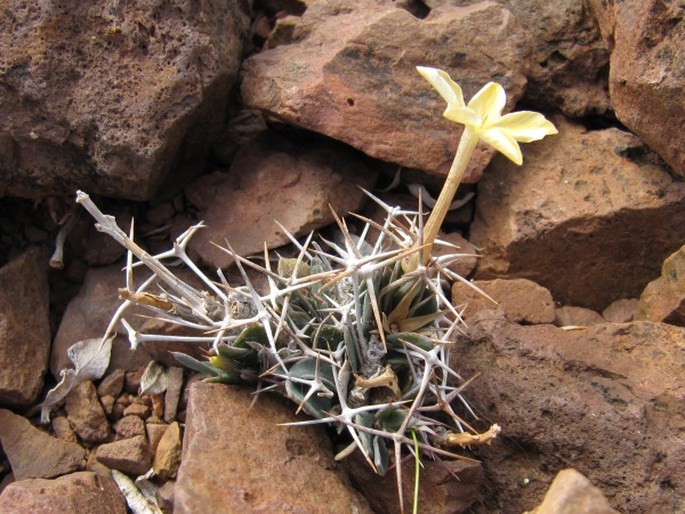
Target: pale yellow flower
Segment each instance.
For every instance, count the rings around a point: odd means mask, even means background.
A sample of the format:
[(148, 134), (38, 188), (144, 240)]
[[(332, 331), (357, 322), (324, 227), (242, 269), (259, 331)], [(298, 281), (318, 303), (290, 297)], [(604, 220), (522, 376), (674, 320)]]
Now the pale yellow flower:
[[(546, 136), (558, 133), (554, 125), (541, 114), (530, 111), (522, 111), (501, 116), (506, 102), (506, 95), (502, 86), (494, 82), (488, 82), (466, 105), (461, 88), (445, 72), (435, 68), (418, 66), (417, 70), (438, 92), (448, 104), (443, 114), (447, 119), (464, 125), (464, 130), (453, 162), (440, 195), (423, 231), (423, 240), (416, 243), (425, 245), (421, 252), (421, 262), (426, 263), (429, 259), (433, 243), (463, 176), (471, 156), (479, 140), (483, 140), (518, 165), (522, 164), (523, 159), (519, 144), (540, 140)], [(415, 256), (404, 260), (405, 272), (416, 268), (420, 260)]]
[(477, 137), (492, 146), (518, 165), (522, 165), (522, 155), (518, 142), (526, 143), (542, 139), (546, 136), (558, 133), (554, 125), (541, 114), (530, 111), (522, 111), (503, 115), (501, 114), (506, 102), (506, 95), (502, 85), (490, 81), (465, 105), (461, 88), (453, 81), (447, 73), (439, 69), (419, 66), (417, 70), (438, 92), (448, 104), (443, 114), (447, 119), (464, 125), (468, 129), (476, 133)]

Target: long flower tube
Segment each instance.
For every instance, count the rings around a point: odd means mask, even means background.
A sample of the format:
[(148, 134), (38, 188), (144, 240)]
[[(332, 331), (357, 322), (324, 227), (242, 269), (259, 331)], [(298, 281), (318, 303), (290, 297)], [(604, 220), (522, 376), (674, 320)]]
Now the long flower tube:
[[(438, 92), (447, 103), (443, 116), (450, 120), (465, 125), (456, 154), (441, 192), (424, 228), (423, 240), (416, 245), (423, 245), (421, 252), (421, 263), (425, 265), (429, 260), (433, 243), (443, 222), (475, 148), (479, 140), (483, 140), (518, 165), (522, 164), (522, 155), (519, 142), (525, 143), (540, 140), (546, 136), (559, 133), (554, 125), (541, 114), (530, 111), (522, 111), (501, 115), (506, 102), (506, 95), (502, 85), (490, 81), (465, 105), (461, 87), (444, 71), (435, 68), (418, 66), (417, 70)], [(418, 258), (405, 260), (405, 272), (417, 268)]]

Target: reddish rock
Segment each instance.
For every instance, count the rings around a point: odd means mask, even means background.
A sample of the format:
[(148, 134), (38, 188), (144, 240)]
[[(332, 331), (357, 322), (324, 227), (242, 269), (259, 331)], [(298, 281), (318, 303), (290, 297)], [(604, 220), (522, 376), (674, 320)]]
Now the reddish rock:
[[(20, 480), (28, 478), (51, 478), (82, 469), (85, 461), (86, 453), (78, 444), (53, 437), (35, 427), (24, 417), (14, 414), (8, 410), (0, 409), (0, 441), (3, 450), (10, 462), (15, 479)], [(6, 512), (0, 507), (0, 512)]]
[[(610, 109), (608, 90), (608, 69), (609, 55), (595, 20), (584, 3), (573, 0), (495, 0), (508, 8), (525, 31), (530, 51), (527, 61), (527, 72), (528, 82), (525, 95), (527, 102), (536, 105), (538, 109), (560, 110), (571, 118), (604, 113)], [(425, 0), (426, 4), (434, 9), (431, 15), (437, 10), (462, 5), (475, 4), (482, 0)]]
[(584, 476), (574, 469), (569, 468), (559, 471), (546, 494), (541, 504), (530, 512), (530, 514), (619, 514), (619, 511), (612, 508), (600, 489), (596, 487)]
[(653, 321), (663, 321), (679, 325), (685, 326), (685, 245), (664, 261), (661, 272), (661, 276), (647, 285), (640, 296), (636, 318)]
[[(479, 498), (479, 492), (483, 479), (483, 471), (481, 463), (458, 460), (436, 462), (423, 458), (419, 481), (418, 510), (421, 514), (461, 514), (470, 513), (472, 508)], [(375, 512), (399, 512), (395, 470), (390, 470), (382, 478), (375, 474), (356, 451), (352, 456), (344, 460), (342, 464), (349, 471), (351, 479), (355, 486), (367, 499)], [(411, 513), (414, 496), (414, 458), (407, 458), (403, 464), (403, 485), (404, 513)]]
[(602, 311), (602, 316), (606, 321), (618, 323), (633, 321), (638, 310), (638, 299), (620, 299), (611, 303), (607, 308)]
[(209, 139), (220, 130), (230, 89), (236, 79), (249, 18), (243, 3), (183, 1), (172, 5), (137, 1), (111, 5), (97, 3), (84, 10), (79, 3), (47, 4), (18, 0), (0, 17), (1, 77), (0, 117), (5, 121), (0, 132), (0, 194), (34, 197), (60, 193), (72, 194), (76, 188), (139, 200), (149, 198), (170, 170), (199, 169), (207, 152)]
[(123, 412), (124, 416), (128, 416), (132, 415), (137, 416), (143, 419), (148, 418), (151, 414), (151, 406), (140, 403), (132, 403), (125, 408)]
[(167, 380), (168, 380), (166, 392), (164, 398), (164, 410), (163, 419), (168, 423), (172, 422), (175, 419), (184, 383), (183, 368), (175, 367), (170, 367), (168, 370)]
[[(153, 360), (166, 366), (178, 366), (178, 362), (171, 352), (179, 352), (187, 354), (198, 359), (202, 359), (206, 354), (206, 350), (210, 349), (211, 344), (186, 343), (182, 342), (161, 340), (162, 341), (144, 341), (139, 345)], [(146, 319), (140, 326), (141, 333), (153, 333), (163, 336), (188, 336), (207, 335), (196, 330), (181, 326), (158, 319)], [(181, 273), (177, 275), (197, 287), (197, 280), (188, 273)], [(135, 316), (127, 316), (127, 320), (135, 319)], [(202, 285), (199, 290), (206, 290), (206, 286)], [(164, 251), (168, 250), (171, 245), (166, 245)]]
[(551, 295), (548, 290), (529, 280), (523, 279), (498, 279), (490, 281), (475, 280), (471, 283), (490, 297), (490, 299), (475, 289), (461, 282), (454, 282), (452, 290), (452, 303), (456, 306), (460, 306), (463, 310), (462, 315), (467, 321), (482, 310), (502, 309), (510, 321), (528, 324), (551, 323), (554, 319), (554, 303)]
[(96, 459), (98, 461), (111, 469), (115, 469), (127, 474), (138, 476), (144, 474), (150, 469), (153, 456), (148, 445), (145, 435), (141, 435), (130, 438), (103, 444), (96, 449)]
[[(109, 417), (114, 415), (114, 407), (116, 403), (116, 398), (110, 395), (100, 396), (100, 402), (106, 415)], [(123, 406), (120, 411), (123, 413)]]
[(129, 400), (133, 401), (133, 399), (140, 391), (140, 387), (142, 376), (147, 366), (144, 366), (139, 368), (126, 372), (125, 377), (124, 389), (129, 395)]
[(36, 247), (23, 253), (0, 269), (0, 349), (0, 405), (19, 407), (27, 407), (36, 401), (43, 387), (43, 380), (46, 372), (50, 347), (50, 330), (48, 312), (47, 256)]
[(175, 477), (181, 461), (181, 456), (182, 442), (180, 425), (177, 421), (168, 426), (158, 444), (154, 455), (153, 464), (153, 469), (156, 475), (163, 479), (170, 479)]
[(682, 218), (682, 204), (685, 197), (685, 183), (675, 181), (656, 157), (635, 136), (617, 129), (591, 131), (557, 118), (558, 136), (524, 146), (524, 166), (518, 168), (503, 157), (495, 159), (479, 185), (476, 216), (471, 227), (470, 241), (482, 251), (476, 278), (528, 278), (549, 289), (555, 300), (563, 304), (582, 306), (599, 311), (618, 298), (637, 297), (647, 283), (658, 275), (660, 263), (681, 245), (685, 237), (685, 223), (672, 222)]
[(6, 487), (0, 496), (0, 511), (4, 514), (11, 514), (86, 513), (111, 514), (126, 514), (127, 510), (125, 501), (118, 488), (112, 479), (89, 471), (70, 474), (53, 480), (39, 479), (24, 480), (15, 482)]
[(145, 424), (142, 418), (136, 415), (126, 415), (115, 423), (113, 427), (116, 433), (116, 439), (118, 440), (131, 438), (140, 435), (146, 436)]
[(173, 513), (175, 482), (174, 480), (168, 480), (159, 488), (156, 494), (156, 499), (160, 508), (165, 513)]
[(97, 392), (100, 397), (107, 396), (117, 397), (122, 392), (125, 378), (125, 369), (115, 369), (105, 376), (97, 387)]
[(150, 418), (146, 423), (146, 433), (149, 446), (152, 452), (155, 452), (160, 441), (162, 437), (168, 428), (168, 424), (164, 423), (160, 423), (157, 419), (157, 422), (153, 422)]
[(320, 427), (283, 427), (276, 424), (294, 420), (293, 408), (282, 400), (273, 396), (261, 395), (254, 406), (251, 391), (237, 387), (216, 384), (194, 383), (191, 388), (183, 447), (183, 456), (175, 487), (174, 513), (178, 514), (200, 512), (224, 513), (245, 512), (372, 513), (367, 504), (347, 483), (343, 474), (334, 461), (332, 448), (326, 432)]
[(297, 149), (291, 142), (261, 140), (242, 149), (236, 157), (228, 173), (217, 172), (202, 177), (186, 190), (190, 202), (200, 209), (200, 215), (207, 227), (195, 235), (189, 245), (192, 252), (213, 268), (228, 268), (234, 260), (216, 245), (225, 246), (225, 240), (242, 256), (262, 252), (265, 242), (270, 249), (290, 242), (277, 221), (296, 237), (307, 234), (313, 230), (330, 224), (334, 221), (331, 208), (341, 216), (359, 209), (365, 198), (359, 187), (370, 189), (375, 181), (375, 173), (368, 170), (362, 162), (348, 151), (335, 146), (327, 147), (310, 145), (305, 149)]
[(456, 232), (446, 234), (442, 233), (438, 235), (439, 240), (459, 248), (450, 247), (438, 244), (433, 247), (432, 255), (438, 257), (442, 255), (458, 253), (463, 254), (462, 257), (448, 264), (447, 268), (465, 278), (470, 276), (475, 270), (477, 265), (477, 250), (472, 244)]
[(572, 326), (587, 326), (606, 322), (602, 315), (588, 308), (573, 306), (563, 306), (554, 310), (554, 324), (559, 327)]
[(77, 443), (78, 441), (76, 434), (71, 427), (67, 417), (63, 416), (54, 416), (51, 420), (51, 424), (52, 430), (56, 437), (64, 441), (70, 442)]
[[(245, 72), (241, 88), (245, 104), (293, 125), (315, 131), (344, 142), (375, 158), (436, 174), (446, 174), (453, 159), (461, 127), (441, 117), (445, 102), (415, 70), (416, 65), (433, 66), (445, 69), (462, 87), (467, 100), (489, 81), (495, 79), (503, 85), (508, 95), (507, 110), (511, 110), (525, 89), (524, 56), (528, 50), (524, 31), (508, 9), (491, 1), (462, 8), (450, 6), (434, 10), (424, 19), (417, 18), (393, 2), (378, 2), (374, 0), (336, 0), (323, 2), (312, 2), (292, 30), (289, 42), (253, 56), (244, 63)], [(495, 151), (483, 145), (477, 149), (464, 179), (468, 182), (476, 182)], [(293, 18), (287, 18), (282, 23), (292, 24)]]
[(455, 343), (454, 354), (458, 358), (460, 374), (467, 377), (480, 374), (464, 393), (481, 417), (502, 425), (502, 435), (491, 446), (471, 449), (483, 464), (491, 493), (485, 504), (506, 514), (523, 512), (540, 502), (555, 473), (572, 462), (574, 467), (605, 493), (612, 507), (626, 514), (639, 513), (668, 514), (685, 510), (682, 491), (685, 486), (685, 470), (682, 465), (685, 451), (682, 429), (685, 423), (685, 385), (682, 380), (684, 372), (685, 328), (646, 322), (594, 325), (584, 330), (566, 331), (550, 325), (521, 326), (508, 322), (494, 311), (484, 311), (480, 319), (471, 322), (471, 340), (461, 339)]
[(66, 398), (66, 402), (65, 407), (67, 412), (67, 416), (72, 427), (81, 440), (86, 443), (92, 444), (105, 441), (110, 436), (110, 427), (103, 408), (98, 399), (95, 386), (89, 381), (84, 381), (73, 388)]
[[(80, 211), (66, 241), (67, 252), (80, 258), (90, 267), (99, 267), (111, 265), (120, 262), (126, 253), (126, 249), (110, 236), (97, 230), (91, 216), (86, 211)], [(98, 200), (99, 207), (109, 215), (114, 216), (117, 223), (125, 233), (129, 233), (132, 221), (131, 210), (130, 206), (101, 199)], [(135, 229), (139, 229), (137, 223)]]
[(682, 94), (682, 77), (685, 66), (685, 22), (682, 11), (682, 4), (657, 0), (591, 0), (587, 2), (596, 16), (603, 36), (611, 52), (610, 63), (609, 88), (613, 108), (618, 119), (654, 150), (681, 176), (685, 176), (685, 150), (683, 146), (680, 130), (675, 128), (685, 126), (685, 101)]

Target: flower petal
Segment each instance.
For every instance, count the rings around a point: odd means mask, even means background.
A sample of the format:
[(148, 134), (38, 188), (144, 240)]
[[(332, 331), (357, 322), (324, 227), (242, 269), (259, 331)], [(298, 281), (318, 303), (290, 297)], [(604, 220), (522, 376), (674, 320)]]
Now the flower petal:
[(438, 92), (447, 103), (449, 109), (456, 109), (465, 107), (462, 90), (459, 85), (454, 82), (446, 72), (438, 69), (429, 67), (417, 66), (417, 70)]
[(504, 89), (500, 84), (493, 82), (489, 82), (468, 102), (468, 107), (474, 110), (480, 117), (482, 121), (481, 127), (486, 128), (498, 121), (506, 102), (506, 95)]
[(455, 108), (448, 106), (448, 108), (444, 111), (443, 116), (448, 119), (454, 122), (466, 125), (470, 125), (478, 127), (481, 123), (481, 119), (475, 111), (467, 107)]
[(499, 119), (495, 126), (507, 132), (508, 135), (517, 141), (526, 143), (539, 140), (543, 138), (547, 135), (557, 134), (558, 132), (554, 125), (541, 114), (530, 111), (521, 111), (508, 114)]
[(519, 145), (513, 137), (511, 137), (507, 131), (496, 127), (482, 131), (478, 131), (478, 136), (484, 141), (492, 146), (516, 164), (521, 165), (523, 160), (521, 150)]

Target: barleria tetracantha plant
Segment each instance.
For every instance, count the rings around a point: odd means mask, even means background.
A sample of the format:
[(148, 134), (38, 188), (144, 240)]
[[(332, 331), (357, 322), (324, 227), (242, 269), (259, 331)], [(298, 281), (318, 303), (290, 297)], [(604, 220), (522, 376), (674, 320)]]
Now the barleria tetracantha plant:
[[(387, 213), (381, 224), (357, 215), (364, 225), (356, 236), (350, 231), (344, 219), (336, 217), (340, 237), (334, 241), (309, 236), (302, 242), (289, 235), (298, 255), (294, 258), (278, 258), (275, 268), (265, 247), (263, 265), (238, 255), (226, 240), (220, 247), (234, 259), (243, 284), (230, 286), (220, 269), (217, 282), (206, 276), (185, 253), (188, 241), (201, 224), (189, 229), (177, 239), (170, 251), (154, 256), (147, 254), (82, 192), (76, 198), (96, 220), (98, 229), (109, 234), (128, 249), (127, 288), (120, 292), (125, 306), (117, 311), (133, 347), (142, 341), (185, 341), (212, 345), (207, 360), (201, 361), (180, 352), (174, 355), (183, 365), (207, 375), (209, 381), (234, 384), (255, 383), (258, 393), (272, 391), (284, 395), (296, 404), (294, 410), (312, 417), (289, 425), (328, 424), (349, 435), (349, 445), (338, 453), (337, 460), (358, 449), (370, 467), (381, 475), (394, 465), (400, 503), (403, 507), (401, 465), (402, 455), (459, 458), (449, 447), (488, 443), (500, 432), (497, 424), (481, 434), (456, 412), (476, 417), (461, 393), (468, 382), (462, 379), (451, 364), (450, 342), (460, 329), (461, 315), (445, 294), (445, 283), (465, 280), (450, 270), (448, 264), (464, 256), (453, 246), (449, 255), (431, 256), (431, 247), (445, 244), (435, 238), (455, 191), (467, 162), (475, 143), (480, 137), (510, 157), (520, 155), (516, 141), (531, 141), (552, 133), (553, 127), (540, 115), (501, 115), (504, 92), (489, 84), (466, 106), (457, 85), (443, 72), (429, 68), (418, 69), (448, 102), (446, 117), (466, 124), (469, 148), (459, 152), (447, 183), (450, 190), (442, 193), (424, 230), (422, 214), (389, 205), (369, 194)], [(197, 336), (174, 336), (139, 332), (123, 319), (126, 306), (136, 304), (148, 308), (159, 319), (197, 331)], [(207, 288), (202, 292), (179, 278), (163, 262), (171, 258), (184, 262)], [(154, 273), (137, 289), (132, 288), (133, 255)], [(262, 273), (268, 282), (267, 291), (258, 291), (248, 277), (247, 269)]]

